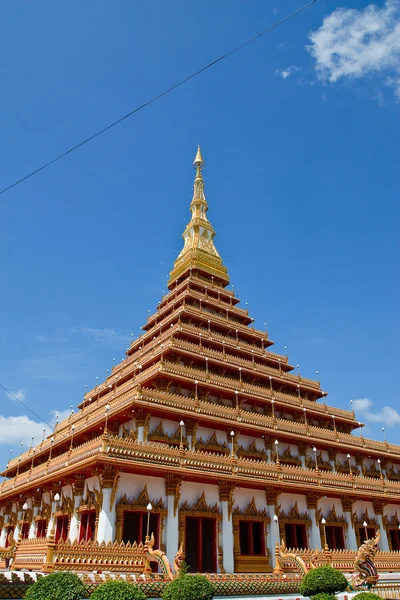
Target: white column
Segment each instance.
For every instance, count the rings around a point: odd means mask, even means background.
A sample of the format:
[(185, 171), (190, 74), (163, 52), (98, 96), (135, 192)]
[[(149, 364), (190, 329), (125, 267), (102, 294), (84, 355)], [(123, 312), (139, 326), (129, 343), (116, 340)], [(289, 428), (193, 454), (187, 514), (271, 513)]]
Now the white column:
[(344, 516), (346, 520), (348, 526), (347, 529), (347, 549), (350, 550), (357, 550), (357, 543), (355, 531), (352, 522), (351, 517), (351, 513), (347, 511), (344, 511)]
[(380, 541), (379, 545), (381, 551), (389, 551), (389, 543), (387, 533), (387, 531), (383, 524), (382, 514), (377, 514), (375, 513), (377, 523), (380, 530)]
[(78, 494), (74, 494), (74, 509), (71, 518), (70, 522), (69, 535), (69, 541), (73, 542), (78, 539), (79, 529), (78, 509), (80, 505), (82, 495)]
[(37, 516), (39, 508), (39, 507), (34, 506), (36, 507), (33, 507), (33, 516), (32, 521), (30, 525), (28, 537), (30, 538), (28, 539), (32, 539), (36, 538), (37, 522), (36, 524), (35, 517)]
[(100, 543), (104, 541), (106, 543), (115, 541), (116, 519), (115, 501), (110, 511), (110, 502), (112, 491), (112, 487), (108, 487), (102, 489), (103, 493), (102, 506), (99, 516), (97, 535), (97, 541)]
[(145, 442), (144, 441), (144, 425), (141, 425), (137, 427), (137, 441), (141, 443)]
[(17, 517), (16, 524), (14, 532), (14, 537), (15, 541), (18, 541), (20, 532), (20, 528), (19, 521), (21, 519), (21, 515), (22, 515), (21, 511), (18, 511), (17, 513)]
[(277, 526), (273, 518), (275, 514), (275, 504), (267, 504), (267, 512), (270, 520), (267, 539), (268, 543), (268, 550), (269, 550), (271, 566), (274, 568), (276, 564), (275, 556), (276, 544), (279, 543), (277, 532)]
[[(221, 499), (222, 519), (222, 525), (221, 529), (223, 554), (223, 567), (226, 573), (234, 573), (234, 540), (233, 529), (232, 516), (229, 516), (229, 501), (225, 499)], [(224, 498), (223, 494), (221, 497)]]
[(5, 521), (2, 529), (0, 533), (0, 547), (5, 547), (7, 534), (6, 523), (6, 519), (8, 519), (8, 517), (5, 517), (4, 521)]
[(50, 517), (48, 522), (47, 531), (46, 537), (49, 538), (54, 526), (55, 522), (55, 513), (57, 505), (57, 502), (53, 501), (52, 500), (51, 507), (51, 512)]
[(309, 510), (311, 522), (310, 539), (310, 548), (313, 549), (320, 548), (321, 544), (321, 540), (319, 526), (317, 523), (316, 514), (316, 508), (310, 508)]
[(179, 527), (178, 510), (176, 510), (176, 514), (174, 514), (175, 508), (175, 494), (169, 494), (169, 496), (167, 491), (167, 506), (166, 529), (166, 551), (167, 557), (171, 565), (173, 565), (176, 554), (178, 550), (179, 538)]

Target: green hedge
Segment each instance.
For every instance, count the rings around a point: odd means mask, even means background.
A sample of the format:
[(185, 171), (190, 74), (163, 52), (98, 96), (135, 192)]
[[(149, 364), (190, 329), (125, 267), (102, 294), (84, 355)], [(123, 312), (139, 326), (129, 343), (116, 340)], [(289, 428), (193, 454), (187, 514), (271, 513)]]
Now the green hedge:
[(328, 593), (324, 592), (321, 592), (312, 597), (312, 600), (336, 600), (336, 596), (333, 594)]
[(162, 600), (212, 600), (215, 593), (215, 588), (204, 576), (184, 574), (172, 581), (167, 585), (163, 593)]
[(124, 581), (112, 580), (104, 583), (98, 586), (98, 588), (94, 591), (90, 597), (90, 600), (146, 600), (147, 596), (139, 589), (137, 585)]
[(310, 570), (304, 577), (300, 586), (300, 593), (304, 596), (308, 596), (312, 597), (322, 593), (333, 594), (344, 591), (348, 586), (348, 582), (344, 575), (339, 571), (329, 566), (323, 566)]
[(358, 600), (382, 600), (381, 597), (373, 593), (369, 592), (362, 592), (353, 597), (353, 600), (356, 598)]
[(46, 577), (42, 577), (28, 589), (25, 595), (25, 600), (80, 600), (87, 597), (85, 586), (78, 576), (73, 573), (66, 572), (52, 573)]

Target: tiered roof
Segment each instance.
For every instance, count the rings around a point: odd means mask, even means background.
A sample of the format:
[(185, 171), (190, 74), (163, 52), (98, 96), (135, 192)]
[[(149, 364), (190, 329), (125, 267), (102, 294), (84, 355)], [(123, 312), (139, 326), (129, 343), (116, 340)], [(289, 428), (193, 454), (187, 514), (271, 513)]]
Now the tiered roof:
[[(184, 419), (188, 425), (194, 420), (201, 425), (229, 431), (233, 428), (237, 432), (271, 441), (278, 437), (280, 441), (345, 452), (358, 453), (366, 457), (400, 461), (400, 447), (352, 435), (351, 431), (359, 425), (353, 412), (328, 406), (319, 382), (295, 374), (286, 356), (275, 353), (267, 332), (256, 329), (247, 309), (240, 308), (238, 298), (227, 287), (229, 280), (228, 272), (214, 244), (215, 233), (207, 217), (208, 207), (204, 191), (203, 171), (204, 163), (199, 147), (194, 163), (196, 171), (193, 196), (190, 206), (191, 218), (183, 234), (184, 246), (175, 263), (168, 285), (169, 290), (143, 328), (143, 335), (131, 343), (124, 360), (113, 368), (106, 380), (85, 394), (77, 412), (55, 427), (54, 434), (37, 446), (9, 463), (3, 474), (12, 479), (0, 485), (0, 500), (30, 488), (49, 484), (52, 480), (70, 476), (79, 468), (96, 469), (100, 462), (122, 460), (125, 469), (159, 470), (163, 459), (158, 448), (150, 443), (147, 457), (140, 454), (140, 443), (117, 439), (118, 428), (135, 416), (138, 422), (150, 413), (161, 418)], [(168, 468), (183, 468), (180, 451), (171, 443), (163, 458), (170, 457)], [(327, 487), (332, 486), (332, 493), (346, 475), (324, 472)], [(300, 487), (313, 477), (297, 467), (296, 484)], [(273, 470), (275, 465), (264, 465), (254, 470), (254, 481), (263, 472)], [(214, 469), (223, 469), (230, 457), (220, 455)], [(243, 448), (237, 459), (245, 464), (253, 458)], [(186, 460), (197, 452), (184, 449)], [(196, 466), (201, 471), (202, 463), (200, 459)], [(353, 489), (353, 483), (349, 480), (348, 490)], [(125, 446), (130, 448), (129, 460)]]

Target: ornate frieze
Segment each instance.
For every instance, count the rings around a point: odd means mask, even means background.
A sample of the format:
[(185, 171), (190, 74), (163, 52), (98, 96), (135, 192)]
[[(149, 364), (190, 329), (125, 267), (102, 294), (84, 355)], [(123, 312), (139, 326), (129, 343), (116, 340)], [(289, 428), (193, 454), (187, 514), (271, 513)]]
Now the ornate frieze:
[(210, 438), (205, 442), (201, 437), (196, 441), (195, 448), (197, 451), (201, 451), (214, 453), (219, 454), (229, 454), (230, 451), (226, 442), (219, 442), (215, 430)]

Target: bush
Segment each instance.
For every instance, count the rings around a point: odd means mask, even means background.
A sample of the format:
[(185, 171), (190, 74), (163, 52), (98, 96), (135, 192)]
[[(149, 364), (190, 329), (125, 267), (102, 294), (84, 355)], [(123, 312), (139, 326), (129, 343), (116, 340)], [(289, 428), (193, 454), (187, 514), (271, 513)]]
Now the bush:
[(312, 600), (336, 600), (336, 598), (334, 594), (326, 593), (327, 592), (322, 592), (312, 597)]
[(137, 585), (122, 581), (113, 580), (100, 584), (92, 594), (89, 600), (146, 600), (147, 596), (143, 592)]
[(373, 593), (369, 592), (362, 592), (353, 597), (353, 600), (356, 598), (359, 600), (382, 600), (381, 597)]
[(165, 589), (162, 596), (162, 600), (212, 600), (215, 592), (214, 586), (203, 576), (197, 575), (182, 574), (168, 584)]
[(308, 596), (312, 597), (323, 592), (329, 594), (333, 594), (344, 591), (348, 586), (348, 582), (344, 575), (339, 571), (329, 566), (323, 566), (310, 570), (304, 577), (300, 586), (300, 593), (304, 596)]
[(72, 573), (65, 572), (51, 574), (45, 577), (42, 577), (28, 589), (25, 595), (25, 599), (30, 600), (80, 600), (87, 597), (85, 586), (78, 576)]

